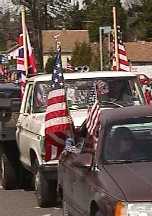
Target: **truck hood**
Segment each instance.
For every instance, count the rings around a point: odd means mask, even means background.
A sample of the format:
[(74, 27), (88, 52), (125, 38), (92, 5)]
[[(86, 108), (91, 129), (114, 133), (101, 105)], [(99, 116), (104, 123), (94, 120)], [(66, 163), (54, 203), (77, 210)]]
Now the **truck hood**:
[[(45, 113), (35, 113), (37, 114), (33, 114), (31, 118), (32, 118), (32, 122), (31, 129), (34, 133), (39, 134), (43, 136), (45, 135)], [(77, 127), (81, 126), (85, 119), (86, 119), (87, 115), (87, 110), (85, 109), (81, 110), (78, 110), (70, 111), (72, 118), (74, 122), (75, 127)]]
[(81, 126), (83, 122), (84, 122), (87, 117), (87, 109), (81, 109), (77, 110), (73, 110), (71, 111), (70, 109), (70, 113), (72, 118), (74, 122), (75, 127), (77, 127)]
[(152, 199), (152, 162), (137, 162), (139, 163), (119, 164), (105, 165), (104, 167), (105, 169), (108, 173), (110, 178), (112, 178), (115, 183), (124, 195), (124, 199), (127, 201), (151, 201)]

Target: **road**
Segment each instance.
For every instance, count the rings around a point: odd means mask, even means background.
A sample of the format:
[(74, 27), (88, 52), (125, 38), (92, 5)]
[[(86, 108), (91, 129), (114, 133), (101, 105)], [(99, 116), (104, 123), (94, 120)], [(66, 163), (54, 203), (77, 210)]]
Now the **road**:
[(16, 190), (3, 190), (1, 186), (0, 187), (0, 216), (62, 216), (62, 209), (58, 207), (46, 208), (41, 208), (37, 206), (37, 203), (34, 191)]

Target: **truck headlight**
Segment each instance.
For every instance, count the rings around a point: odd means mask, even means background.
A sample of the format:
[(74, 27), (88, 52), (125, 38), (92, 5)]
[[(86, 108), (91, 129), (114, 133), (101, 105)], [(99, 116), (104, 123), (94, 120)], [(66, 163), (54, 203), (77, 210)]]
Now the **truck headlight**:
[(115, 212), (115, 216), (151, 216), (152, 214), (152, 202), (138, 202), (132, 203), (118, 202), (116, 205)]

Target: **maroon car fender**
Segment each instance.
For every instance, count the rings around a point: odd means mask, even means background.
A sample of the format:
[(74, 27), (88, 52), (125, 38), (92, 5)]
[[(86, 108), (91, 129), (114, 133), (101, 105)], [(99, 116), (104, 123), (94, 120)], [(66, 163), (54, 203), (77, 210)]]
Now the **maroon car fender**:
[(90, 208), (91, 216), (94, 215), (95, 211), (98, 209), (100, 209), (100, 211), (103, 215), (104, 216), (113, 216), (114, 214), (114, 210), (115, 202), (112, 197), (108, 196), (106, 193), (102, 192), (96, 192), (94, 199), (95, 200), (92, 200), (90, 204)]

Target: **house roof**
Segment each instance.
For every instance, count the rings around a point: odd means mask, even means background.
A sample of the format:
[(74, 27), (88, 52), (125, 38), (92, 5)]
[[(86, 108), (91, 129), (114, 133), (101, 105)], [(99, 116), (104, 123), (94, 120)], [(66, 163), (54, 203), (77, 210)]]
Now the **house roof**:
[(59, 38), (60, 43), (61, 41), (62, 48), (62, 52), (72, 52), (75, 46), (75, 43), (78, 42), (84, 42), (89, 43), (89, 37), (88, 30), (43, 30), (42, 33), (43, 52), (44, 54), (46, 53), (50, 53), (51, 49), (55, 50), (56, 45), (54, 37), (56, 35), (60, 35)]
[(127, 53), (128, 59), (132, 62), (152, 62), (152, 42), (138, 41), (136, 42), (126, 42), (125, 45)]

